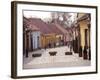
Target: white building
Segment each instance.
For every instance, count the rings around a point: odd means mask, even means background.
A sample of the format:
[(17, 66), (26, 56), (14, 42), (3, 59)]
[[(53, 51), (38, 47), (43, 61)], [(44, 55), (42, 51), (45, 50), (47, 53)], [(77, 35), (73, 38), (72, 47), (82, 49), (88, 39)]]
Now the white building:
[(33, 49), (37, 49), (41, 46), (40, 39), (40, 31), (34, 31), (30, 34), (32, 35), (32, 40), (33, 44), (32, 42), (33, 46)]

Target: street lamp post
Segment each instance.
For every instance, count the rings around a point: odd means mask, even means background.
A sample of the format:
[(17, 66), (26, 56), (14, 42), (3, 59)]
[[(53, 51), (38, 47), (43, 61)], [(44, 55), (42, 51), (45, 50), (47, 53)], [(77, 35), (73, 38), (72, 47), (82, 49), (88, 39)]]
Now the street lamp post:
[(26, 47), (25, 51), (26, 55), (24, 56), (28, 57), (29, 47), (29, 37), (30, 29), (29, 28), (25, 28), (26, 41)]

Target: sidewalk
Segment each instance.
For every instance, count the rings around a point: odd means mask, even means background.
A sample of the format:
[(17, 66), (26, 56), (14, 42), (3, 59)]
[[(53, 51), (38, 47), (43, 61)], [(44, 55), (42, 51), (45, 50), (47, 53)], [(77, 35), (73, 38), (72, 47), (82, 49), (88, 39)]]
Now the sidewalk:
[[(68, 67), (83, 66), (90, 66), (91, 62), (92, 61), (87, 60), (83, 60), (83, 58), (78, 57), (78, 54), (76, 53), (71, 54), (73, 55), (65, 55), (65, 52), (71, 50), (66, 46), (62, 46), (64, 47), (60, 47), (49, 49), (44, 50), (46, 49), (44, 49), (36, 51), (35, 52), (35, 53), (40, 53), (43, 55), (40, 57), (35, 57), (37, 58), (32, 57), (32, 55), (34, 52), (33, 52), (29, 53), (29, 57), (27, 58), (24, 57), (24, 69), (30, 69), (34, 68), (32, 69), (37, 68), (42, 68), (57, 67)], [(57, 55), (55, 56), (50, 56), (49, 53), (51, 51), (57, 51)]]

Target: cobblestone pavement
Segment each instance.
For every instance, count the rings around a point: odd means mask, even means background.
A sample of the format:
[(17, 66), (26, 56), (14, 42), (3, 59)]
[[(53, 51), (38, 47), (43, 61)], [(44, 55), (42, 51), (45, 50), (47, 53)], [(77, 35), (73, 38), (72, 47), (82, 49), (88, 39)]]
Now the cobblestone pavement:
[[(44, 68), (59, 67), (74, 67), (77, 66), (75, 67), (80, 66), (90, 66), (91, 65), (91, 61), (87, 60), (83, 60), (83, 58), (82, 57), (78, 57), (78, 53), (74, 53), (74, 51), (72, 55), (65, 55), (65, 52), (71, 50), (66, 46), (62, 46), (64, 47), (60, 47), (48, 49), (44, 50), (46, 49), (42, 49), (37, 51), (31, 52), (30, 51), (29, 56), (27, 59), (24, 55), (23, 68), (26, 69), (31, 69), (40, 68)], [(51, 51), (57, 51), (57, 52), (56, 56), (50, 56), (49, 52)], [(40, 57), (32, 57), (32, 53), (33, 55), (35, 53), (40, 53), (43, 55)]]

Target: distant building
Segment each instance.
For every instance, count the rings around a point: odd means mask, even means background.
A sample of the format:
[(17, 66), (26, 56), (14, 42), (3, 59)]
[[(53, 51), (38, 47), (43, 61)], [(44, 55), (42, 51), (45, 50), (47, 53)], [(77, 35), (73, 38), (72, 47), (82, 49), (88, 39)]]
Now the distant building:
[(25, 42), (23, 44), (25, 45), (25, 49), (28, 49), (28, 51), (33, 51), (31, 50), (36, 49), (40, 47), (40, 33), (39, 28), (38, 28), (34, 25), (30, 24), (29, 20), (26, 18), (25, 17), (23, 21), (24, 25), (23, 24), (24, 28), (24, 38), (23, 42)]
[(25, 33), (24, 34), (25, 37), (24, 38), (25, 49), (28, 49), (28, 51), (37, 50), (35, 49), (44, 48), (48, 48), (52, 47), (61, 46), (65, 44), (67, 40), (66, 41), (67, 34), (67, 30), (63, 28), (63, 27), (58, 24), (54, 23), (46, 23), (40, 19), (38, 18), (25, 18), (24, 16), (23, 21), (24, 24), (23, 25), (25, 29), (24, 30)]

